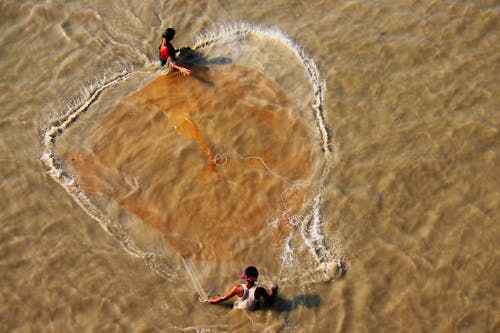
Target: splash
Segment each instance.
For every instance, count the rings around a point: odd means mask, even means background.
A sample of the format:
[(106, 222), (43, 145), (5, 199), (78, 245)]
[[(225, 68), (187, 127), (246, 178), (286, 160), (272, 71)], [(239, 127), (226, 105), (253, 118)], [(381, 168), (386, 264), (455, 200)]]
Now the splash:
[[(49, 171), (49, 175), (67, 191), (89, 216), (98, 221), (105, 231), (119, 242), (124, 249), (131, 255), (142, 258), (148, 266), (163, 276), (171, 277), (175, 276), (174, 270), (164, 257), (153, 252), (145, 251), (122, 225), (110, 217), (89, 198), (88, 193), (82, 186), (81, 181), (77, 179), (61, 166), (55, 152), (57, 137), (61, 135), (84, 113), (95, 103), (103, 91), (132, 77), (138, 71), (126, 70), (118, 74), (86, 89), (80, 103), (69, 108), (67, 112), (52, 122), (48, 127), (44, 135), (41, 159)], [(334, 153), (331, 147), (332, 137), (324, 119), (323, 98), (326, 84), (321, 80), (318, 69), (313, 59), (308, 58), (300, 46), (277, 29), (262, 29), (248, 25), (236, 25), (222, 27), (218, 32), (210, 32), (198, 37), (193, 49), (198, 50), (208, 49), (214, 46), (237, 44), (253, 35), (264, 39), (276, 41), (290, 50), (306, 69), (312, 88), (312, 106), (316, 125), (326, 163), (324, 167), (327, 169), (333, 165)], [(336, 261), (336, 256), (328, 249), (322, 233), (322, 223), (320, 211), (321, 189), (312, 202), (303, 204), (307, 213), (303, 216), (289, 214), (286, 205), (283, 220), (290, 230), (300, 228), (302, 237), (314, 260), (318, 263), (310, 275), (312, 280), (330, 279), (335, 273), (330, 264)], [(300, 186), (278, 172), (261, 156), (244, 155), (237, 152), (213, 152), (198, 125), (186, 115), (179, 117), (171, 114), (167, 116), (170, 122), (182, 136), (189, 137), (197, 142), (203, 153), (210, 162), (211, 166), (217, 168), (225, 167), (236, 160), (259, 164), (273, 177), (286, 184), (289, 189), (282, 191), (281, 196), (295, 186)], [(296, 238), (294, 233), (283, 239), (282, 272), (290, 268), (294, 255), (293, 242)], [(182, 256), (184, 264), (195, 275), (190, 263), (185, 259), (185, 255), (193, 255), (184, 249), (180, 249), (178, 245), (169, 242)], [(122, 196), (122, 200), (129, 200), (133, 195), (132, 191), (129, 197)], [(326, 272), (315, 277), (314, 271)], [(197, 281), (199, 292), (201, 297), (201, 287)], [(325, 168), (319, 173), (325, 174)], [(134, 213), (141, 215), (136, 209)]]

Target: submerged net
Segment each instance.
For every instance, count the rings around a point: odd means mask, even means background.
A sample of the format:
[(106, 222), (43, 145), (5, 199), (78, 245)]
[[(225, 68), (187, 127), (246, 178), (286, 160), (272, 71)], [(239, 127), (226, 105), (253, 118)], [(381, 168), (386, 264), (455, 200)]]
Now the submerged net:
[[(321, 185), (333, 159), (329, 132), (323, 114), (324, 85), (314, 61), (306, 57), (299, 46), (279, 31), (241, 25), (224, 28), (200, 37), (193, 49), (203, 52), (189, 79), (174, 73), (162, 74), (141, 89), (109, 107), (105, 99), (117, 101), (115, 95), (100, 96), (105, 91), (143, 74), (139, 72), (125, 72), (88, 90), (86, 98), (50, 125), (45, 135), (42, 158), (51, 176), (65, 188), (75, 201), (131, 254), (143, 258), (148, 265), (160, 274), (170, 277), (175, 275), (175, 253), (179, 255), (201, 298), (203, 290), (191, 262), (245, 263), (258, 258), (260, 265), (266, 267), (282, 278), (293, 270), (312, 281), (330, 279), (336, 275), (335, 267), (340, 252), (329, 249), (324, 238), (320, 206), (321, 200)], [(57, 136), (64, 137), (63, 144), (56, 145)], [(267, 57), (264, 51), (280, 57)]]

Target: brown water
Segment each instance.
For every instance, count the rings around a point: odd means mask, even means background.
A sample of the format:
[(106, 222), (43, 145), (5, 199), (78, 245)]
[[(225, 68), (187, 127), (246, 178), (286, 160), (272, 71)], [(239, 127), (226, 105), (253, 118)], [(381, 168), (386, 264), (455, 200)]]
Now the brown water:
[[(496, 1), (390, 1), (230, 2), (210, 1), (194, 4), (186, 1), (132, 2), (1, 2), (0, 108), (2, 193), (0, 236), (0, 331), (174, 332), (179, 331), (390, 332), (492, 332), (500, 330), (500, 229), (500, 110), (499, 83), (500, 71), (500, 4)], [(273, 306), (249, 314), (199, 302), (197, 293), (221, 294), (238, 281), (242, 268), (250, 263), (260, 268), (260, 284), (267, 287), (276, 282), (281, 285), (280, 297)], [(156, 51), (163, 28), (176, 27), (175, 46), (191, 45), (203, 54), (191, 77), (157, 71)], [(341, 276), (334, 267), (337, 260), (343, 259), (348, 270)]]

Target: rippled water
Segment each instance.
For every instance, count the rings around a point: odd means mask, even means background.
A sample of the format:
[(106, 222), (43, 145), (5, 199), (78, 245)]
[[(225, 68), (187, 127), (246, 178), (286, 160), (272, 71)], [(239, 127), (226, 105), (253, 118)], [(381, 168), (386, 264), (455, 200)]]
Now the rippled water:
[[(483, 332), (499, 330), (499, 152), (499, 42), (500, 8), (495, 1), (386, 2), (334, 1), (251, 3), (210, 1), (194, 4), (183, 1), (155, 2), (1, 2), (1, 80), (0, 103), (2, 194), (0, 259), (1, 331), (251, 331), (348, 332), (352, 331)], [(232, 311), (229, 307), (199, 303), (199, 294), (220, 295), (237, 282), (242, 269), (250, 263), (260, 268), (260, 285), (281, 284), (280, 297), (273, 306), (251, 313)], [(159, 71), (155, 53), (161, 33), (168, 26), (176, 27), (175, 47), (188, 45), (198, 51), (191, 78)], [(343, 276), (336, 271), (336, 260), (344, 260), (347, 270)]]

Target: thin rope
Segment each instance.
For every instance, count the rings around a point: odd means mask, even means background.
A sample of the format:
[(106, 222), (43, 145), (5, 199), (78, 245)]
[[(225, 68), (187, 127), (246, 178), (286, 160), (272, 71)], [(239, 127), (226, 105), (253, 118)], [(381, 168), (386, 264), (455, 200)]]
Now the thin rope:
[(243, 160), (256, 159), (260, 161), (269, 172), (282, 180), (288, 184), (291, 185), (291, 183), (285, 178), (272, 170), (265, 162), (262, 157), (254, 156), (244, 157), (239, 154), (240, 153), (234, 152), (234, 154)]
[(201, 285), (200, 281), (195, 272), (190, 261), (182, 255), (181, 256), (182, 260), (187, 272), (189, 277), (190, 277), (192, 282), (195, 289), (199, 295), (200, 302), (206, 295)]

